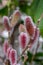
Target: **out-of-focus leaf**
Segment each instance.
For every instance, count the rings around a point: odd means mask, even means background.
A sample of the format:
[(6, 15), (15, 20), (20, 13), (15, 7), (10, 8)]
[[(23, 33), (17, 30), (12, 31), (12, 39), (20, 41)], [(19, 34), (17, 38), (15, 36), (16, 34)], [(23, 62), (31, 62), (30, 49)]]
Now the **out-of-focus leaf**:
[(26, 12), (28, 7), (27, 5), (27, 1), (23, 0), (20, 0), (19, 3), (20, 10), (25, 13), (28, 13)]
[(0, 3), (2, 3), (2, 0), (0, 0)]
[(18, 6), (18, 2), (20, 1), (17, 0), (13, 0), (15, 6), (17, 7)]
[(8, 15), (8, 7), (7, 6), (1, 9), (0, 10), (0, 14), (1, 16)]
[(7, 6), (10, 6), (11, 2), (11, 0), (10, 0), (7, 2)]
[(33, 0), (33, 2), (31, 6), (31, 13), (30, 14), (34, 20), (35, 23), (35, 21), (34, 16), (37, 10), (37, 8), (40, 2), (40, 0)]
[(43, 52), (40, 52), (36, 53), (34, 60), (36, 62), (40, 62), (40, 64), (43, 60)]
[[(36, 55), (34, 57), (33, 61), (38, 62), (42, 62), (43, 61), (42, 57), (43, 59), (43, 52), (40, 52), (36, 53)], [(33, 55), (33, 54), (28, 51), (27, 52), (28, 60), (26, 61), (31, 62)]]
[(32, 58), (33, 55), (28, 51), (27, 50), (28, 61), (31, 62)]
[(35, 57), (43, 57), (43, 52), (40, 52), (36, 54)]
[(27, 65), (27, 62), (25, 62), (24, 65)]
[[(43, 0), (40, 0), (39, 4), (36, 11), (34, 15), (34, 19), (36, 23), (37, 21), (43, 13)], [(40, 30), (40, 33), (43, 37), (43, 19), (42, 19), (39, 26)]]

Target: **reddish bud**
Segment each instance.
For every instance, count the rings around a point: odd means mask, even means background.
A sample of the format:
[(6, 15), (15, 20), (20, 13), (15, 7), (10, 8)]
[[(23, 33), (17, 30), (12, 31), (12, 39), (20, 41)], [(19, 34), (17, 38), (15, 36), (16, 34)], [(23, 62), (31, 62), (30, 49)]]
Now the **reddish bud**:
[(16, 22), (17, 23), (21, 16), (21, 14), (19, 10), (15, 10), (15, 12), (14, 12), (12, 17), (11, 24), (12, 27), (15, 26)]
[(35, 34), (34, 39), (31, 39), (31, 43), (33, 44), (39, 37), (39, 29), (37, 28), (35, 28)]
[(17, 16), (21, 16), (21, 14), (19, 10), (17, 10), (13, 13)]
[(28, 43), (29, 41), (29, 35), (28, 37), (27, 33), (21, 32), (19, 36), (19, 41), (21, 49), (24, 49)]
[(9, 60), (10, 58), (10, 52), (12, 48), (13, 47), (9, 47), (7, 50), (7, 56)]
[(6, 16), (3, 17), (3, 22), (5, 27), (8, 31), (12, 29), (11, 28), (9, 22), (9, 18)]
[(24, 23), (26, 27), (27, 31), (32, 39), (33, 38), (34, 38), (35, 31), (35, 27), (33, 22), (30, 16), (28, 16), (25, 18), (25, 22)]
[(30, 40), (31, 44), (30, 51), (33, 53), (35, 53), (35, 51), (37, 47), (39, 36), (39, 29), (37, 28), (35, 28), (35, 34), (34, 39), (32, 39)]
[(9, 48), (9, 44), (7, 40), (6, 41), (5, 39), (4, 44), (3, 46), (5, 55), (7, 54), (7, 49)]
[(11, 48), (10, 55), (10, 61), (12, 65), (17, 63), (17, 54), (16, 50), (12, 49)]

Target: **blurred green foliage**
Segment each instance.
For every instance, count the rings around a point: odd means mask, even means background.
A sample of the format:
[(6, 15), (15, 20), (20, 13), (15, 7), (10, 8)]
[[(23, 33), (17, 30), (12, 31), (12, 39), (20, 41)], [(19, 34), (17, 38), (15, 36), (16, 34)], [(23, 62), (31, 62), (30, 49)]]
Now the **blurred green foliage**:
[(0, 3), (2, 3), (2, 0), (0, 0)]
[(1, 9), (0, 10), (0, 14), (1, 16), (8, 15), (8, 7), (7, 6)]
[[(39, 52), (34, 55), (33, 54), (28, 51), (27, 52), (28, 59), (27, 59), (25, 63), (24, 61), (24, 65), (29, 65), (26, 63), (30, 63), (31, 65), (32, 58), (33, 58), (33, 62), (35, 62), (35, 65), (43, 65), (43, 58), (42, 60), (43, 56), (43, 52)], [(23, 56), (22, 58), (21, 58), (23, 62), (24, 60)], [(34, 56), (34, 59), (33, 57)]]

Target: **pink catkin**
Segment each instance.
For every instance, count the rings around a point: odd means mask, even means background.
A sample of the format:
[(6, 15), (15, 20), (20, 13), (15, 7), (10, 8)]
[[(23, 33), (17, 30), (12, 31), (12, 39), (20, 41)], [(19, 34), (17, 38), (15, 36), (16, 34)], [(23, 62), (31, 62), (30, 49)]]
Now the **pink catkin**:
[(15, 49), (11, 49), (10, 54), (10, 61), (12, 65), (17, 63), (17, 53)]
[(35, 26), (30, 16), (27, 16), (25, 19), (24, 23), (26, 27), (26, 29), (32, 39), (34, 38), (35, 32)]
[(34, 39), (31, 39), (31, 43), (33, 44), (38, 37), (39, 39), (39, 29), (37, 28), (35, 28), (35, 34)]
[(8, 31), (12, 29), (11, 28), (9, 24), (9, 18), (6, 16), (3, 17), (3, 22), (4, 26)]
[(38, 28), (35, 28), (35, 34), (34, 39), (32, 39), (30, 40), (31, 44), (30, 51), (33, 53), (35, 53), (35, 51), (37, 47), (39, 35), (40, 33)]
[(18, 21), (21, 17), (21, 14), (19, 10), (15, 10), (12, 17), (11, 23), (11, 27), (14, 27)]
[(7, 56), (9, 60), (10, 58), (10, 52), (12, 48), (13, 47), (9, 47), (7, 50)]
[(7, 40), (5, 40), (3, 46), (4, 52), (6, 56), (7, 53), (7, 49), (9, 48), (9, 44)]
[(29, 38), (27, 34), (28, 33), (21, 32), (19, 36), (19, 43), (21, 48), (24, 49), (28, 43), (29, 42)]
[(15, 16), (19, 16), (20, 18), (21, 14), (19, 10), (15, 10), (14, 14)]

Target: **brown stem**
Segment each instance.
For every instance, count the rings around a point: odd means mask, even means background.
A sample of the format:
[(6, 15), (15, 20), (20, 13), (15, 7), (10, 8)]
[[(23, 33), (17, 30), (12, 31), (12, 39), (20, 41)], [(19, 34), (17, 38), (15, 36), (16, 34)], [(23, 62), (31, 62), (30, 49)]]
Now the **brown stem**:
[(20, 22), (16, 23), (16, 24), (13, 29), (10, 39), (10, 44), (13, 45), (14, 43), (15, 37), (14, 33), (15, 35), (15, 32), (19, 26), (21, 22)]
[(6, 64), (4, 65), (11, 65), (9, 60), (7, 58), (4, 63)]
[(43, 12), (37, 22), (36, 26), (38, 27), (38, 26), (40, 22), (43, 17)]
[(21, 57), (25, 52), (28, 48), (30, 48), (31, 45), (29, 45), (30, 43), (30, 41), (24, 49), (23, 49), (22, 53), (19, 58), (18, 57), (17, 63), (20, 61)]
[(19, 58), (18, 57), (17, 63), (20, 61), (21, 57), (28, 48), (28, 46), (26, 46), (26, 47), (22, 52), (22, 53)]
[(38, 41), (37, 47), (35, 51), (35, 53), (32, 58), (30, 65), (32, 65), (32, 62), (35, 57), (36, 54), (39, 47), (39, 38)]
[(29, 56), (24, 56), (24, 59), (23, 64), (27, 61), (28, 57)]
[[(28, 57), (27, 55), (26, 57), (24, 57), (23, 65), (26, 61), (27, 61)], [(39, 42), (38, 42), (35, 54), (36, 54), (39, 47)], [(33, 55), (32, 59), (30, 64), (32, 65), (32, 62), (35, 57), (35, 55)]]
[[(0, 56), (0, 60), (1, 59), (3, 63), (5, 63), (5, 65), (10, 65), (10, 61), (7, 59), (4, 60), (4, 58)], [(7, 61), (5, 61), (5, 60), (6, 60)]]

